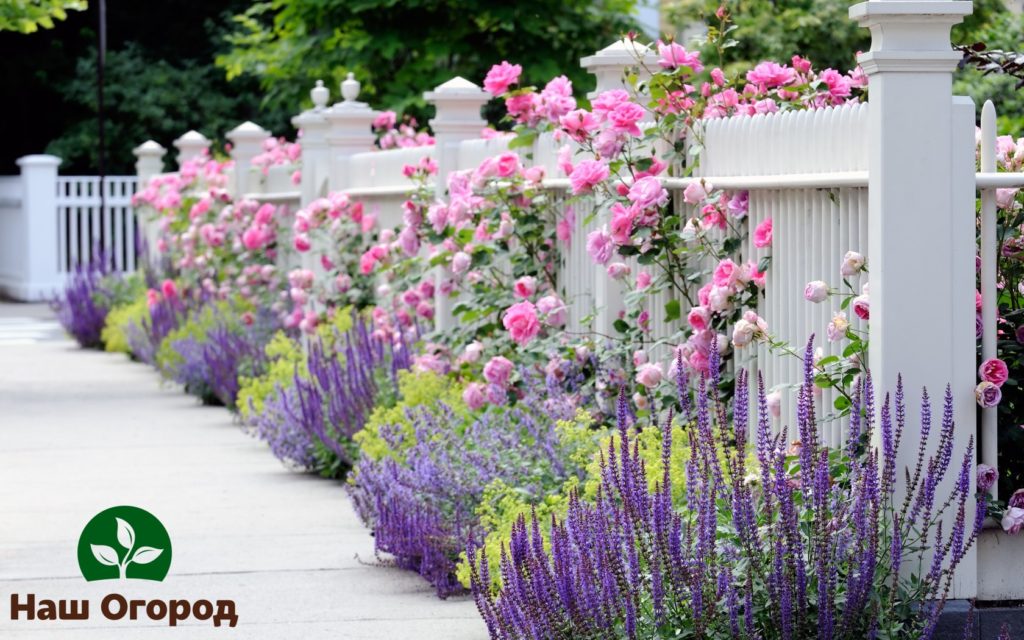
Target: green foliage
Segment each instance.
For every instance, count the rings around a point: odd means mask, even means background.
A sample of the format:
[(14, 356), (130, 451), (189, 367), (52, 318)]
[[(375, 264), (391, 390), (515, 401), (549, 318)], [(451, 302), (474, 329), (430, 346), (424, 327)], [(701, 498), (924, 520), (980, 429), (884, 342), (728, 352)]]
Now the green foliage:
[(306, 376), (303, 348), (299, 341), (288, 337), (284, 332), (278, 331), (264, 349), (267, 359), (267, 368), (261, 375), (250, 377), (243, 376), (239, 378), (239, 390), (237, 404), (244, 423), (248, 423), (251, 416), (262, 414), (265, 400), (279, 388), (285, 389), (292, 386), (297, 368), (301, 376)]
[(308, 100), (307, 92), (317, 78), (336, 88), (347, 72), (354, 72), (363, 84), (363, 97), (382, 107), (424, 115), (422, 93), (458, 75), (480, 84), (490, 66), (504, 59), (523, 65), (526, 81), (539, 82), (564, 73), (580, 88), (591, 81), (589, 75), (579, 67), (579, 57), (592, 54), (616, 40), (633, 26), (630, 17), (636, 0), (523, 0), (516, 2), (429, 0), (273, 0), (254, 4), (244, 13), (235, 17), (237, 28), (227, 39), (232, 49), (216, 59), (231, 79), (251, 74), (259, 78), (269, 107), (294, 109)]
[[(225, 133), (246, 119), (253, 119), (269, 130), (282, 134), (290, 133), (288, 118), (297, 108), (257, 113), (258, 90), (253, 81), (229, 84), (224, 80), (222, 72), (211, 65), (188, 59), (170, 61), (151, 58), (142, 47), (129, 42), (122, 50), (108, 51), (105, 68), (105, 101), (108, 171), (133, 173), (131, 148), (148, 139), (154, 139), (170, 149), (173, 140), (189, 129), (198, 129), (218, 145)], [(95, 50), (77, 59), (75, 75), (62, 88), (63, 97), (69, 103), (77, 106), (89, 116), (68, 126), (60, 136), (49, 144), (46, 151), (63, 159), (62, 171), (93, 171), (98, 161), (96, 74)]]
[[(447, 377), (431, 372), (420, 372), (404, 370), (399, 372), (399, 398), (390, 403), (378, 403), (365, 426), (354, 438), (360, 450), (360, 455), (375, 461), (390, 457), (400, 461), (404, 459), (403, 453), (415, 442), (412, 425), (406, 414), (410, 408), (435, 410), (440, 402), (446, 405), (459, 416), (465, 416), (469, 413), (462, 399), (462, 387)], [(400, 425), (402, 429), (402, 444), (394, 450), (380, 434), (380, 428), (385, 425)]]
[(144, 284), (139, 276), (138, 278), (139, 288), (130, 299), (121, 302), (112, 307), (106, 318), (104, 327), (101, 333), (101, 337), (105, 350), (109, 352), (117, 352), (132, 355), (127, 336), (127, 328), (130, 323), (140, 327), (149, 316), (149, 312)]
[(4, 0), (0, 5), (0, 31), (16, 31), (26, 34), (35, 33), (39, 28), (52, 29), (55, 25), (55, 21), (64, 21), (67, 17), (67, 11), (84, 11), (88, 7), (86, 0)]
[[(985, 75), (976, 68), (969, 67), (958, 71), (954, 77), (954, 93), (958, 95), (970, 95), (979, 107), (987, 100), (992, 99), (997, 109), (999, 133), (1012, 135), (1016, 138), (1024, 135), (1024, 92), (1017, 88), (1018, 79), (1009, 76), (998, 74)], [(1024, 15), (1009, 11), (996, 14), (989, 24), (958, 41), (964, 45), (982, 41), (989, 50), (1020, 51), (1024, 39)]]

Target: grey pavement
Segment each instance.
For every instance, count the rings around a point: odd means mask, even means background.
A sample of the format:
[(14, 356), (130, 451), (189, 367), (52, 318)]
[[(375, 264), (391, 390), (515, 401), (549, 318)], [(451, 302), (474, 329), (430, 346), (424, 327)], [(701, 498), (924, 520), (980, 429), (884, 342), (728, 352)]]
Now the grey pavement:
[[(52, 319), (43, 306), (0, 304), (0, 638), (247, 638), (300, 638), (430, 640), (482, 640), (488, 636), (470, 598), (437, 599), (420, 577), (382, 564), (374, 557), (372, 539), (355, 514), (340, 483), (285, 470), (262, 443), (247, 435), (223, 408), (202, 407), (175, 387), (162, 383), (153, 371), (122, 356), (81, 350), (52, 330)], [(162, 583), (138, 580), (86, 582), (79, 572), (76, 557), (79, 534), (90, 518), (107, 507), (124, 504), (138, 506), (158, 516), (169, 532), (174, 553), (169, 575)], [(233, 599), (240, 620), (234, 629), (192, 619), (170, 629), (166, 621), (105, 619), (98, 608), (104, 595), (117, 592), (130, 599)], [(90, 600), (89, 620), (28, 621), (11, 619), (11, 593), (38, 598)]]

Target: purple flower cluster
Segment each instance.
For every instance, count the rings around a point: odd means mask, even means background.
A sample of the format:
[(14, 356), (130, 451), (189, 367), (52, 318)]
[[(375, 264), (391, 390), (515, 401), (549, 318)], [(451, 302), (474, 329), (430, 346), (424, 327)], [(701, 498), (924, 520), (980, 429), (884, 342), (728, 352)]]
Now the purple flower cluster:
[[(619, 447), (611, 445), (602, 461), (601, 489), (592, 505), (574, 496), (564, 521), (551, 523), (550, 548), (544, 548), (540, 522), (519, 520), (501, 560), (501, 589), (492, 591), (488, 564), (469, 538), (474, 598), (493, 638), (648, 638), (684, 628), (694, 637), (802, 639), (806, 638), (931, 637), (954, 570), (980, 529), (984, 507), (968, 522), (965, 513), (971, 491), (972, 445), (962, 461), (953, 462), (952, 400), (948, 392), (936, 453), (927, 455), (930, 407), (925, 396), (921, 416), (922, 441), (916, 471), (901, 509), (895, 502), (896, 457), (906, 420), (901, 384), (892, 401), (887, 395), (876, 418), (870, 377), (857, 386), (850, 428), (850, 456), (821, 446), (816, 433), (813, 396), (813, 349), (809, 342), (798, 414), (799, 440), (787, 448), (780, 435), (773, 435), (763, 382), (758, 378), (756, 434), (748, 434), (748, 379), (745, 371), (738, 374), (731, 430), (725, 423), (726, 410), (717, 394), (718, 376), (698, 381), (694, 411), (688, 407), (687, 382), (680, 380), (683, 404), (679, 422), (690, 444), (685, 508), (674, 510), (669, 470), (673, 418), (670, 413), (662, 426), (665, 475), (651, 491), (631, 427), (624, 393), (619, 400)], [(901, 580), (898, 569), (934, 540), (930, 571), (916, 584)], [(949, 470), (959, 474), (952, 495), (937, 497), (937, 486)], [(956, 516), (944, 537), (937, 516), (947, 512)], [(863, 448), (878, 429), (879, 450)], [(907, 615), (907, 602), (930, 603)], [(756, 455), (757, 465), (747, 462), (748, 440)], [(717, 354), (713, 352), (710, 371), (718, 372)]]
[(317, 459), (314, 453), (314, 442), (308, 431), (293, 418), (300, 410), (296, 387), (278, 385), (273, 393), (264, 400), (262, 411), (258, 413), (251, 413), (250, 424), (254, 429), (257, 436), (266, 442), (275, 456), (287, 465), (302, 470), (314, 470), (317, 466)]
[(127, 341), (132, 354), (136, 358), (150, 365), (155, 365), (157, 352), (165, 337), (185, 320), (186, 312), (186, 306), (182, 298), (174, 297), (172, 298), (159, 298), (148, 305), (148, 314), (142, 319), (141, 323), (129, 322), (125, 328)]
[(476, 512), (488, 485), (498, 479), (536, 498), (544, 497), (544, 486), (559, 486), (568, 474), (553, 423), (573, 416), (572, 404), (551, 397), (543, 401), (544, 387), (534, 388), (513, 408), (489, 405), (483, 412), (465, 418), (442, 404), (435, 412), (423, 407), (410, 412), (412, 435), (397, 425), (380, 431), (395, 451), (404, 451), (403, 460), (387, 457), (379, 461), (363, 458), (356, 466), (350, 491), (358, 514), (374, 531), (376, 551), (391, 554), (399, 567), (415, 571), (434, 586), (440, 598), (464, 590), (454, 576), (460, 553), (470, 544), (482, 543)]
[(77, 264), (68, 276), (64, 289), (51, 304), (59, 321), (66, 331), (84, 348), (102, 348), (101, 334), (110, 308), (110, 293), (105, 283), (106, 279), (112, 277), (105, 266), (106, 262), (102, 255), (93, 262), (86, 264)]

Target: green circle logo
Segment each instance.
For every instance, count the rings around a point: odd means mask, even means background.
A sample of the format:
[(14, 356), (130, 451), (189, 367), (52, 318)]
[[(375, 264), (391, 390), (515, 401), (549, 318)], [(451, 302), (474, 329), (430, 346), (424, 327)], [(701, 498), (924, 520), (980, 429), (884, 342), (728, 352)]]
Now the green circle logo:
[(138, 579), (162, 581), (168, 573), (172, 556), (169, 535), (160, 521), (147, 511), (133, 506), (117, 506), (102, 511), (90, 520), (83, 530), (78, 543), (78, 561), (83, 577), (88, 581), (119, 579)]

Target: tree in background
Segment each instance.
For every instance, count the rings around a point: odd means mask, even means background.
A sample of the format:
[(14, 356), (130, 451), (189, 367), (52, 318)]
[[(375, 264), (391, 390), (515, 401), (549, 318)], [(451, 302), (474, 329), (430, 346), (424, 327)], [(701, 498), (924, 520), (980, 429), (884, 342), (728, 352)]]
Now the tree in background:
[(88, 3), (84, 0), (9, 0), (0, 3), (0, 31), (15, 31), (25, 34), (33, 33), (41, 29), (52, 29), (57, 21), (66, 20), (68, 11), (85, 11)]
[(255, 4), (236, 18), (237, 30), (227, 38), (233, 48), (216, 59), (231, 78), (257, 76), (266, 93), (266, 107), (295, 109), (317, 78), (336, 88), (347, 72), (354, 72), (363, 84), (362, 98), (378, 106), (423, 117), (426, 106), (421, 94), (458, 74), (479, 84), (492, 64), (505, 59), (524, 66), (527, 81), (540, 82), (561, 74), (567, 75), (579, 92), (593, 81), (579, 66), (579, 59), (615, 42), (633, 27), (634, 0), (518, 0), (510, 3), (487, 0), (276, 0)]

